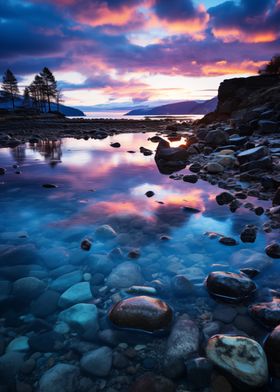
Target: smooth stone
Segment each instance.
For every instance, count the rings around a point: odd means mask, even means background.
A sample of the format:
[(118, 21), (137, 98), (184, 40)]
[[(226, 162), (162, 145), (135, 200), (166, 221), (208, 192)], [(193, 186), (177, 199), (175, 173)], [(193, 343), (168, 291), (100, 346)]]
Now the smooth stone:
[(240, 238), (242, 242), (247, 243), (254, 243), (256, 239), (257, 233), (257, 228), (254, 226), (250, 225), (246, 225), (242, 230), (241, 235), (240, 233)]
[(225, 168), (229, 169), (233, 169), (237, 164), (238, 163), (235, 157), (233, 156), (227, 155), (223, 155), (219, 154), (216, 158), (217, 163), (218, 163), (224, 167)]
[(92, 273), (100, 273), (106, 276), (112, 271), (114, 264), (112, 260), (110, 259), (108, 255), (100, 254), (91, 254), (87, 259), (87, 263)]
[(131, 287), (125, 290), (128, 294), (139, 295), (155, 295), (157, 294), (157, 290), (153, 287), (147, 286), (131, 286)]
[(176, 387), (174, 383), (172, 381), (165, 377), (148, 372), (146, 372), (146, 373), (140, 376), (131, 384), (129, 388), (129, 392), (176, 392)]
[(168, 376), (172, 378), (180, 376), (182, 371), (184, 371), (184, 361), (188, 360), (191, 356), (198, 352), (199, 346), (199, 330), (197, 325), (186, 315), (181, 315), (177, 320), (172, 328), (170, 335), (167, 341), (164, 364), (165, 372)]
[(51, 269), (55, 269), (59, 267), (65, 267), (68, 263), (69, 265), (69, 253), (67, 249), (63, 247), (52, 247), (47, 249), (43, 249), (40, 253), (42, 255), (44, 262), (45, 266), (46, 266)]
[(81, 282), (82, 278), (83, 278), (82, 273), (81, 271), (74, 271), (65, 274), (59, 277), (51, 282), (50, 287), (51, 288), (58, 291), (63, 292), (75, 284)]
[(229, 140), (229, 137), (227, 133), (221, 130), (212, 130), (208, 132), (205, 138), (205, 143), (213, 147), (218, 147), (220, 146), (227, 145)]
[(228, 204), (232, 202), (234, 200), (234, 196), (230, 193), (228, 192), (223, 192), (216, 196), (216, 200), (217, 204), (222, 205)]
[(140, 285), (143, 283), (143, 279), (140, 268), (137, 264), (130, 262), (123, 262), (115, 267), (112, 271), (108, 277), (107, 282), (108, 286), (114, 288), (127, 288), (133, 285)]
[(96, 238), (100, 240), (109, 240), (114, 239), (117, 235), (116, 231), (109, 225), (103, 225), (101, 226), (100, 226), (96, 229), (95, 234)]
[(45, 372), (42, 376), (39, 381), (39, 392), (77, 392), (79, 373), (80, 375), (79, 368), (76, 366), (62, 363), (58, 363), (50, 369)]
[(33, 335), (29, 338), (28, 342), (31, 349), (35, 352), (52, 352), (59, 351), (62, 349), (63, 345), (63, 336), (53, 331), (47, 331), (49, 332), (45, 332), (38, 334)]
[(221, 335), (216, 335), (209, 339), (206, 349), (207, 358), (215, 365), (226, 371), (234, 377), (240, 382), (251, 387), (256, 388), (263, 386), (268, 380), (268, 367), (265, 354), (260, 344), (253, 340), (246, 337)]
[(218, 272), (211, 272), (208, 276), (206, 280), (206, 285), (208, 290), (210, 294), (220, 299), (235, 302), (239, 302), (246, 299), (252, 295), (256, 290), (256, 285), (251, 279), (246, 276), (242, 274), (238, 274), (229, 272), (220, 271)]
[(260, 120), (259, 122), (258, 120), (258, 125), (261, 132), (262, 133), (267, 134), (277, 132), (279, 131), (280, 126), (277, 122), (268, 120)]
[(276, 242), (274, 242), (265, 247), (265, 251), (268, 256), (272, 258), (280, 258), (280, 243)]
[(0, 385), (1, 383), (8, 384), (14, 384), (18, 373), (23, 363), (24, 359), (24, 354), (16, 351), (12, 351), (5, 354), (0, 357)]
[(111, 143), (110, 146), (114, 148), (119, 148), (121, 146), (119, 142), (113, 142), (115, 143)]
[(186, 149), (187, 148), (179, 147), (170, 147), (170, 144), (166, 141), (165, 140), (161, 140), (158, 145), (157, 148), (155, 158), (156, 161), (162, 160), (171, 161), (185, 161), (188, 159), (188, 155), (189, 155)]
[(155, 193), (152, 191), (147, 191), (145, 194), (148, 198), (153, 197)]
[(93, 376), (100, 377), (104, 377), (108, 376), (111, 370), (112, 364), (112, 352), (111, 348), (104, 346), (92, 351), (85, 353), (81, 359), (80, 363), (82, 370), (89, 374)]
[(35, 246), (31, 244), (24, 244), (26, 245), (10, 246), (0, 246), (0, 266), (26, 265), (31, 264), (37, 264), (35, 263), (41, 264), (42, 260)]
[(42, 187), (49, 189), (57, 188), (58, 186), (54, 184), (48, 183), (44, 184), (43, 183)]
[(12, 292), (14, 296), (20, 299), (25, 300), (30, 300), (34, 299), (44, 291), (46, 287), (46, 284), (42, 281), (37, 278), (33, 277), (25, 277), (17, 280), (13, 283), (13, 287)]
[(250, 306), (249, 307), (249, 313), (256, 319), (264, 325), (270, 327), (275, 327), (280, 324), (280, 299), (273, 299), (273, 301), (271, 302), (267, 302), (254, 304)]
[(182, 177), (184, 178), (182, 178), (184, 182), (192, 183), (196, 183), (198, 180), (198, 176), (194, 174), (195, 175), (186, 175)]
[(220, 164), (216, 162), (211, 162), (207, 164), (206, 164), (205, 168), (208, 173), (213, 174), (223, 173), (224, 171), (224, 167)]
[(66, 334), (70, 332), (70, 328), (68, 324), (64, 322), (60, 321), (56, 323), (54, 327), (54, 332), (58, 333), (59, 334)]
[(248, 249), (242, 249), (234, 253), (230, 259), (230, 264), (234, 266), (234, 268), (252, 268), (260, 270), (258, 271), (262, 271), (264, 270), (272, 265), (272, 259), (260, 252), (258, 252)]
[(31, 303), (31, 312), (37, 317), (46, 317), (52, 314), (56, 311), (60, 294), (55, 291), (51, 290), (47, 290), (44, 292), (36, 299)]
[(265, 157), (269, 154), (268, 148), (264, 146), (261, 146), (253, 148), (243, 151), (237, 155), (237, 158), (241, 165), (242, 164), (247, 163), (249, 162), (258, 160)]
[(109, 319), (114, 325), (120, 328), (137, 329), (149, 332), (154, 332), (168, 329), (172, 321), (173, 314), (171, 308), (164, 302), (158, 299), (145, 296), (139, 296), (137, 297), (127, 298), (115, 304), (109, 313)]
[(81, 245), (81, 249), (86, 250), (84, 251), (88, 251), (90, 250), (92, 245), (92, 241), (88, 239), (84, 239), (83, 241), (82, 239)]
[(179, 297), (185, 297), (191, 294), (194, 290), (194, 286), (192, 283), (186, 276), (182, 275), (177, 275), (173, 277), (171, 281), (171, 287), (175, 295)]
[(95, 337), (99, 327), (98, 324), (98, 312), (97, 307), (93, 304), (76, 304), (60, 313), (58, 319), (67, 323), (72, 328), (83, 335), (87, 339), (91, 339)]
[(142, 147), (140, 147), (140, 151), (144, 156), (148, 156), (153, 154), (153, 151), (150, 150), (146, 148)]
[(30, 350), (30, 347), (28, 343), (28, 337), (26, 336), (19, 336), (21, 337), (17, 337), (11, 341), (8, 345), (6, 349), (6, 353), (9, 352), (13, 351), (22, 352), (26, 352)]
[(278, 378), (280, 378), (280, 325), (278, 325), (269, 335), (266, 339), (264, 345), (264, 349), (266, 353), (269, 365), (270, 371), (272, 375)]
[(63, 293), (60, 297), (58, 303), (59, 306), (65, 308), (81, 302), (85, 302), (90, 300), (93, 298), (89, 282), (80, 282), (72, 286)]
[(260, 272), (259, 270), (252, 268), (243, 268), (239, 270), (241, 271), (240, 272), (245, 274), (246, 275), (251, 279), (252, 279), (257, 276)]
[(234, 238), (228, 237), (221, 237), (219, 240), (219, 242), (225, 245), (230, 246), (234, 246), (238, 244), (236, 240)]
[(218, 304), (215, 308), (213, 314), (213, 319), (216, 320), (221, 321), (225, 323), (229, 323), (233, 322), (233, 321), (237, 315), (237, 312), (235, 308), (233, 307), (222, 304)]

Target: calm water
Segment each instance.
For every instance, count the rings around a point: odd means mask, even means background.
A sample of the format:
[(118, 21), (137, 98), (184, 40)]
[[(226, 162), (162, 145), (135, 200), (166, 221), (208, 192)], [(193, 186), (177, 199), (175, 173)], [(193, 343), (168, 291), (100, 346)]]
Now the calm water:
[[(213, 307), (214, 301), (210, 300), (202, 285), (207, 273), (212, 270), (238, 271), (248, 257), (255, 252), (260, 252), (260, 257), (264, 259), (264, 248), (274, 235), (266, 234), (259, 230), (257, 240), (254, 244), (242, 244), (231, 247), (220, 244), (217, 239), (210, 239), (203, 233), (211, 231), (238, 239), (244, 224), (252, 223), (260, 227), (266, 220), (265, 216), (259, 217), (242, 207), (235, 213), (230, 213), (227, 206), (218, 206), (214, 197), (222, 190), (202, 181), (195, 184), (172, 180), (168, 176), (160, 174), (152, 156), (145, 157), (139, 151), (140, 145), (154, 150), (157, 145), (147, 140), (153, 134), (127, 134), (114, 136), (101, 141), (66, 139), (55, 142), (43, 142), (36, 145), (23, 145), (15, 149), (0, 149), (0, 167), (7, 167), (7, 173), (0, 178), (1, 193), (0, 206), (1, 210), (0, 239), (2, 245), (35, 244), (39, 259), (47, 261), (46, 266), (41, 262), (42, 278), (50, 284), (53, 278), (52, 270), (56, 267), (71, 265), (83, 272), (91, 272), (88, 261), (92, 254), (107, 254), (117, 247), (123, 251), (123, 261), (128, 260), (127, 255), (132, 249), (139, 249), (140, 257), (133, 262), (139, 263), (147, 285), (154, 279), (168, 280), (177, 273), (184, 273), (200, 289), (199, 293), (187, 300), (179, 301), (171, 297), (167, 300), (177, 313), (191, 313), (195, 319)], [(94, 237), (95, 228), (103, 224), (110, 224), (118, 234), (116, 239), (108, 242), (94, 241), (90, 252), (81, 251), (80, 244), (84, 237)], [(97, 292), (95, 298), (105, 316), (112, 303), (108, 294), (105, 299)], [(269, 269), (256, 280), (259, 286), (266, 286), (278, 264)], [(182, 208), (187, 206), (199, 209), (197, 214), (188, 213)], [(18, 310), (20, 316), (28, 317), (29, 307)], [(47, 183), (58, 185), (56, 189), (46, 189), (41, 186)], [(267, 208), (270, 203), (247, 199)], [(119, 141), (122, 148), (111, 148), (110, 143)], [(144, 193), (151, 190), (156, 194), (148, 199)], [(164, 241), (160, 239), (163, 234), (169, 236), (170, 240)], [(52, 324), (56, 322), (58, 311), (51, 318)], [(18, 164), (19, 170), (12, 167)], [(186, 168), (182, 173), (189, 173)]]
[[(93, 119), (101, 119), (99, 118), (108, 119), (117, 119), (138, 120), (142, 120), (146, 118), (150, 118), (154, 120), (158, 119), (159, 120), (163, 119), (168, 117), (169, 118), (180, 121), (191, 120), (197, 120), (203, 117), (205, 115), (165, 115), (167, 116), (159, 115), (150, 115), (152, 116), (144, 115), (132, 115), (126, 116), (127, 111), (110, 111), (106, 112), (85, 112), (86, 116), (82, 118)], [(76, 117), (68, 117), (71, 118), (78, 118)]]

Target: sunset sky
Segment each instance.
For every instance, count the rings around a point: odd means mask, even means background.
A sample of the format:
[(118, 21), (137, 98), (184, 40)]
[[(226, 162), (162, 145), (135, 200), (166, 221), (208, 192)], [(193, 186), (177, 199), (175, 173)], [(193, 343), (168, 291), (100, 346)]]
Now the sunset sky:
[(29, 84), (36, 73), (46, 65), (52, 70), (63, 88), (65, 103), (75, 106), (105, 104), (109, 103), (113, 106), (122, 103), (144, 104), (150, 101), (176, 101), (192, 99), (206, 99), (214, 96), (220, 82), (226, 77), (255, 74), (260, 67), (275, 54), (280, 52), (280, 0), (247, 0), (233, 1), (211, 0), (65, 0), (0, 0), (0, 73), (10, 66), (22, 86)]

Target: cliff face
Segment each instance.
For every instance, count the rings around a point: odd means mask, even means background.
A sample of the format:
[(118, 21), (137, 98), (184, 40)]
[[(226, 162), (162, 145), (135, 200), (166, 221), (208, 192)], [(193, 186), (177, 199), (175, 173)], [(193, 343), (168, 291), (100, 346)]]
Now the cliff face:
[(280, 109), (280, 75), (262, 75), (260, 76), (254, 76), (246, 78), (236, 78), (223, 81), (219, 87), (218, 96), (218, 102), (216, 110), (204, 117), (203, 122), (221, 121), (231, 119), (248, 121), (250, 117), (253, 117), (247, 114), (263, 106), (263, 111), (271, 110), (279, 113)]

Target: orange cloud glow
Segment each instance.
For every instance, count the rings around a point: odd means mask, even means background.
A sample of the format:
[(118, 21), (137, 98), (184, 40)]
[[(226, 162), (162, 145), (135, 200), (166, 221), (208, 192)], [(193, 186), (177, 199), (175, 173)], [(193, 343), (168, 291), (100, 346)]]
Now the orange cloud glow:
[(275, 41), (278, 37), (278, 35), (274, 32), (265, 32), (247, 33), (240, 30), (236, 28), (222, 29), (218, 28), (214, 28), (212, 31), (215, 37), (221, 39), (223, 42), (228, 43), (236, 41), (240, 41), (248, 43), (264, 43), (271, 42)]
[(229, 63), (226, 61), (221, 61), (213, 64), (206, 65), (202, 67), (202, 72), (204, 75), (211, 76), (230, 74), (239, 74), (256, 73), (262, 66), (266, 64), (266, 62), (264, 61), (255, 62), (253, 61), (244, 61), (240, 63)]

